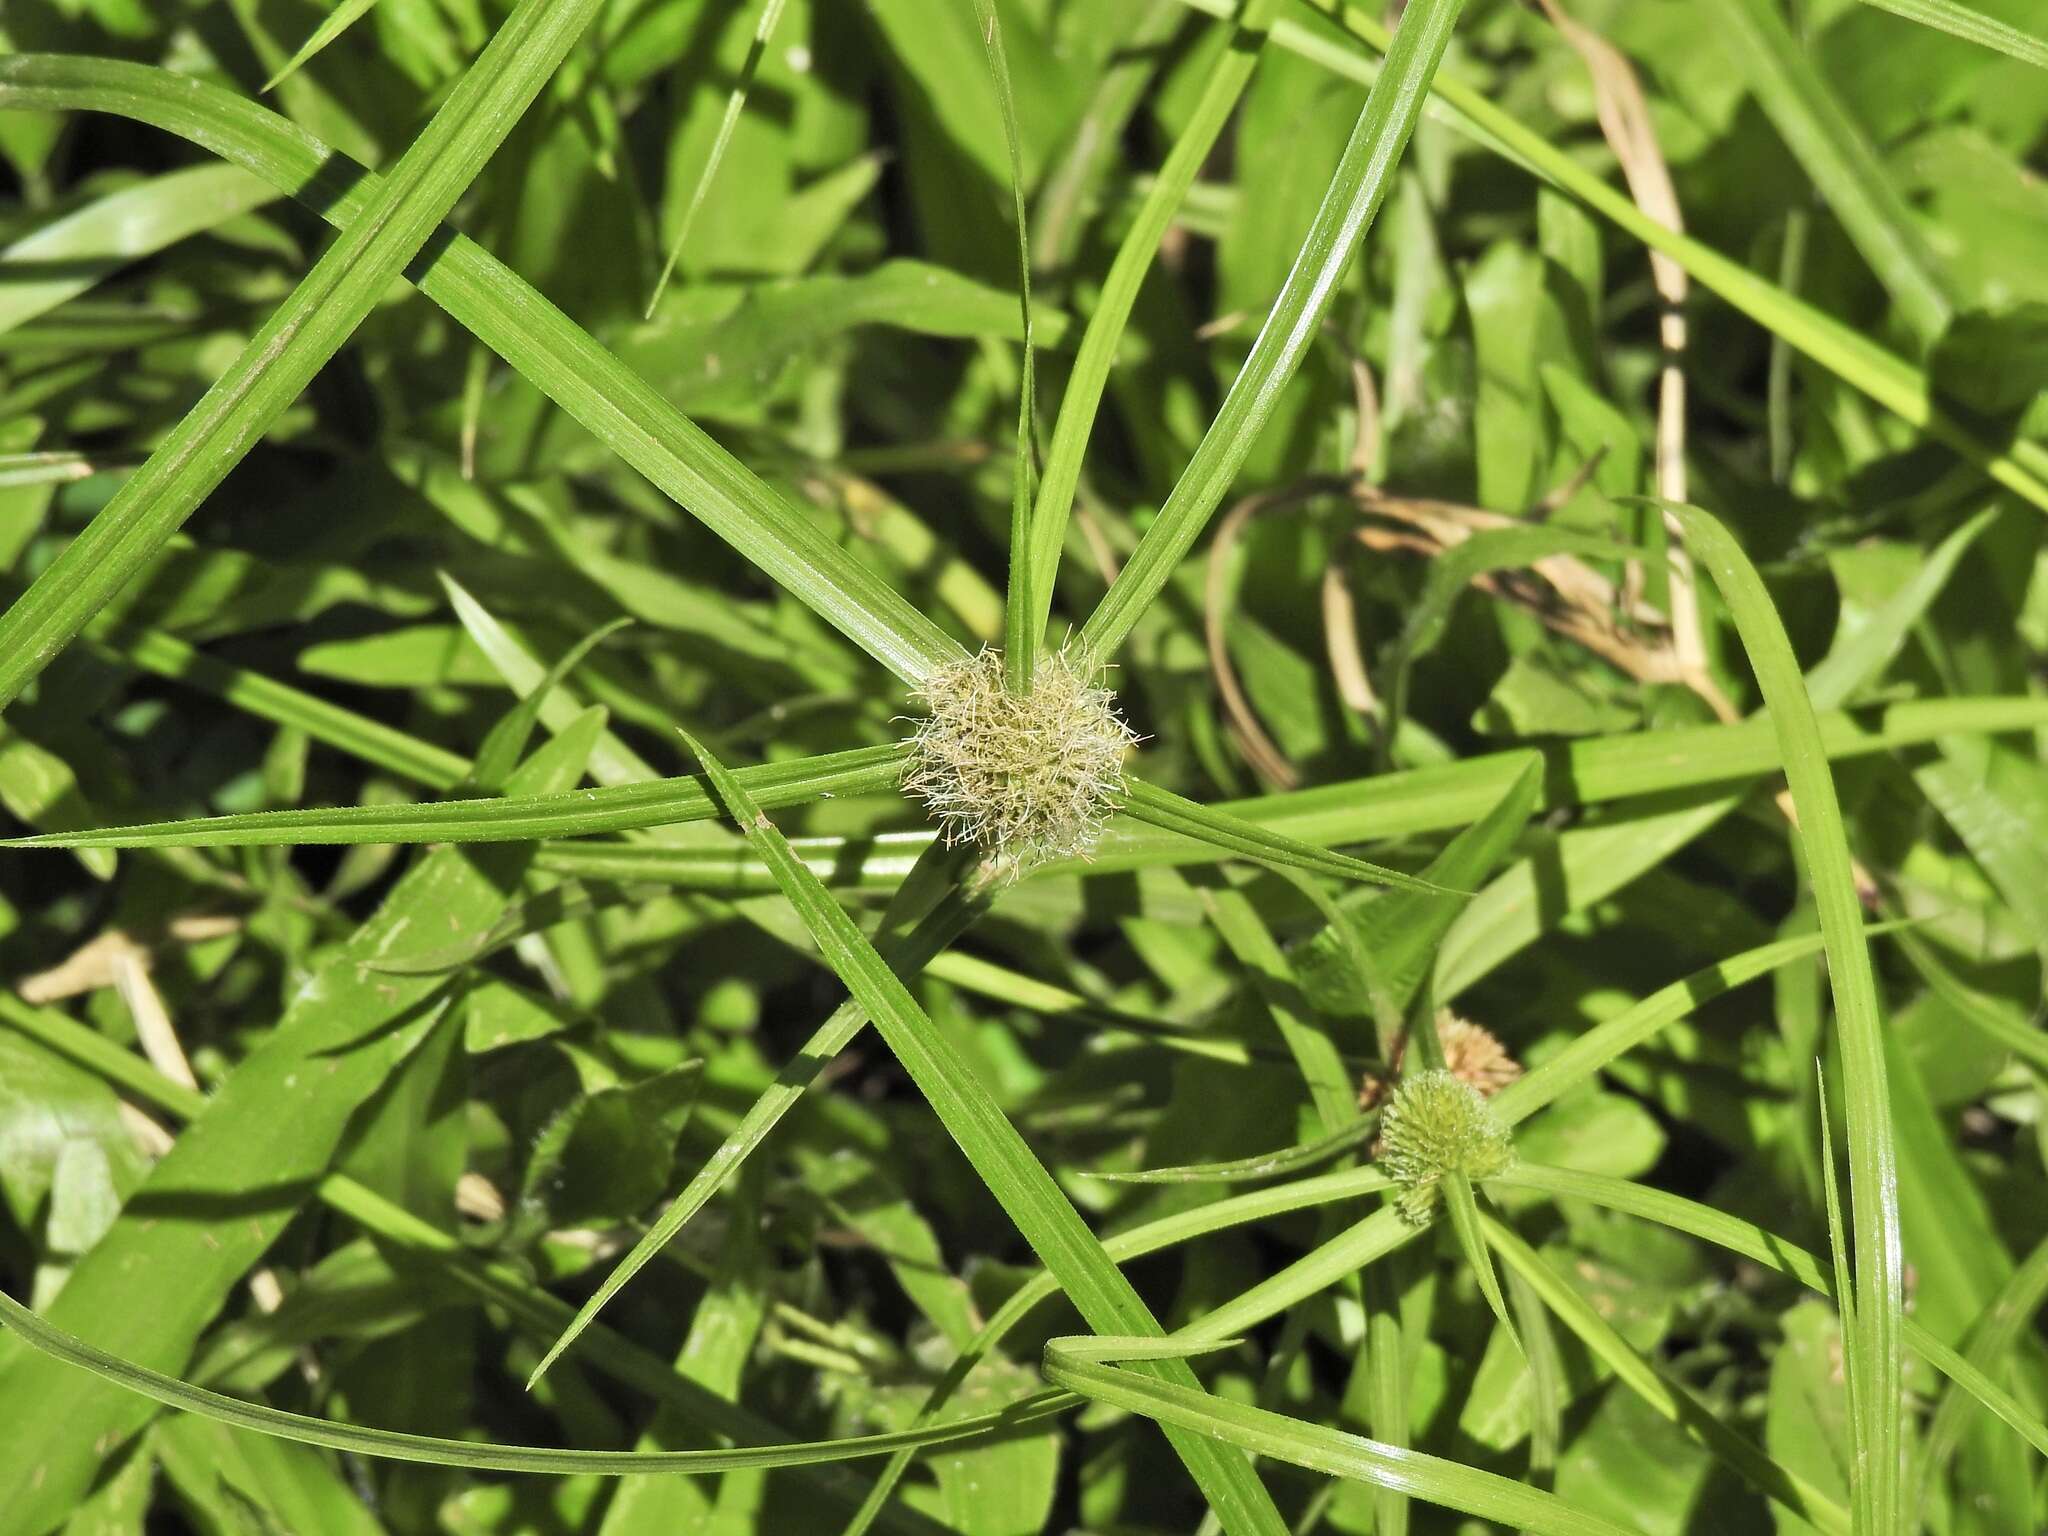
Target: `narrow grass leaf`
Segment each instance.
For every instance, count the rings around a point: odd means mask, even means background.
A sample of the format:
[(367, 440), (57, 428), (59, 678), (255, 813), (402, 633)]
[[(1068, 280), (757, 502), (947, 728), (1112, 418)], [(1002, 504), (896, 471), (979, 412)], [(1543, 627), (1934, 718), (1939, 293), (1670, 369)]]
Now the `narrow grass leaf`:
[[(906, 989), (808, 868), (800, 862), (739, 781), (692, 741), (694, 751), (741, 831), (777, 872), (782, 888), (835, 970), (870, 1017), (960, 1149), (1092, 1326), (1104, 1333), (1157, 1338), (1162, 1332), (1143, 1302), (967, 1064), (935, 1029)], [(1226, 1531), (1238, 1536), (1256, 1532), (1279, 1536), (1288, 1529), (1246, 1461), (1199, 1435), (1169, 1430), (1169, 1436)], [(1163, 1380), (1195, 1389), (1194, 1373), (1183, 1363), (1162, 1360), (1149, 1367)]]
[(1155, 1357), (1153, 1340), (1135, 1350), (1123, 1339), (1068, 1337), (1048, 1341), (1043, 1369), (1047, 1379), (1089, 1398), (1314, 1471), (1396, 1489), (1436, 1505), (1541, 1536), (1628, 1536), (1627, 1528), (1581, 1510), (1557, 1496), (1454, 1461), (1390, 1445), (1116, 1368), (1110, 1361)]
[(1695, 560), (1712, 574), (1743, 643), (1780, 742), (1826, 952), (1844, 1070), (1856, 1282), (1854, 1327), (1845, 1334), (1856, 1379), (1854, 1503), (1860, 1532), (1889, 1533), (1899, 1528), (1902, 1433), (1896, 1408), (1901, 1388), (1901, 1326), (1904, 1302), (1897, 1177), (1880, 1008), (1842, 816), (1812, 704), (1781, 620), (1754, 566), (1718, 519), (1694, 506), (1660, 503), (1680, 522)]
[(1306, 354), (1343, 276), (1386, 194), (1464, 0), (1414, 0), (1404, 12), (1385, 67), (1376, 80), (1296, 259), (1244, 364), (1175, 487), (1078, 638), (1084, 657), (1098, 664), (1109, 661), (1144, 611), (1162, 591), (1228, 490), (1282, 391)]
[(545, 1474), (641, 1475), (655, 1473), (699, 1475), (732, 1470), (808, 1465), (966, 1442), (1027, 1427), (1066, 1412), (1076, 1401), (1065, 1393), (1040, 1393), (1001, 1410), (934, 1426), (828, 1440), (726, 1450), (640, 1451), (593, 1451), (509, 1445), (405, 1433), (321, 1419), (222, 1394), (110, 1354), (49, 1323), (0, 1292), (0, 1321), (36, 1350), (125, 1391), (210, 1420), (280, 1438), (352, 1453), (451, 1468)]
[(284, 65), (280, 67), (262, 87), (262, 92), (268, 94), (340, 37), (344, 32), (373, 8), (378, 0), (340, 0)]
[(420, 248), (551, 75), (598, 8), (597, 0), (522, 0), (366, 206), (200, 400), (83, 531), (0, 618), (0, 707), (12, 701), (84, 624), (148, 562), (352, 333)]
[(1228, 1183), (1257, 1181), (1294, 1173), (1352, 1149), (1367, 1140), (1377, 1127), (1377, 1117), (1360, 1117), (1332, 1133), (1276, 1151), (1227, 1161), (1130, 1171), (1085, 1170), (1085, 1177), (1106, 1182), (1137, 1183)]
[[(932, 667), (964, 655), (963, 648), (869, 568), (680, 412), (659, 392), (500, 262), (465, 237), (450, 234), (437, 241), (411, 276), (426, 295), (694, 517), (907, 683), (917, 683)], [(191, 77), (114, 61), (26, 55), (0, 59), (0, 107), (111, 111), (194, 140), (264, 179), (344, 229), (354, 229), (382, 194), (384, 182), (272, 112)]]
[(1040, 607), (1034, 597), (1031, 528), (1036, 487), (1035, 342), (1030, 291), (1031, 262), (1022, 153), (1010, 72), (995, 0), (973, 0), (1004, 134), (1016, 237), (1022, 334), (1022, 358), (1012, 483), (1008, 578), (1005, 598), (1004, 683), (1014, 693), (1029, 694), (1042, 622), (1032, 622)]
[(786, 0), (763, 0), (756, 30), (746, 58), (732, 88), (710, 150), (696, 180), (645, 309), (645, 316), (651, 320), (684, 250), (698, 214), (728, 148), (770, 40), (785, 8)]
[(2048, 37), (2027, 32), (1955, 0), (1862, 0), (1866, 4), (2048, 70)]
[(1059, 407), (1030, 524), (1030, 589), (1035, 605), (1030, 633), (1034, 640), (1046, 632), (1058, 566), (1081, 469), (1122, 335), (1164, 235), (1244, 92), (1279, 0), (1239, 0), (1232, 36), (1205, 83), (1199, 99), (1122, 238), (1080, 342)]

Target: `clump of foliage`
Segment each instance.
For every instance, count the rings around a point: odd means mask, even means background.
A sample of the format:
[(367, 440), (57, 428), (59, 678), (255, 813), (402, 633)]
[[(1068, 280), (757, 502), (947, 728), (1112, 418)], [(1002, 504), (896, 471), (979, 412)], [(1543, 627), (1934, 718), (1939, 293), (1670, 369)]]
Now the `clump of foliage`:
[(1997, 1536), (2048, 1529), (2048, 343), (2048, 38), (2035, 0), (495, 0), (6, 0), (0, 47), (0, 1536), (442, 1536), (1638, 1533), (1750, 1531)]

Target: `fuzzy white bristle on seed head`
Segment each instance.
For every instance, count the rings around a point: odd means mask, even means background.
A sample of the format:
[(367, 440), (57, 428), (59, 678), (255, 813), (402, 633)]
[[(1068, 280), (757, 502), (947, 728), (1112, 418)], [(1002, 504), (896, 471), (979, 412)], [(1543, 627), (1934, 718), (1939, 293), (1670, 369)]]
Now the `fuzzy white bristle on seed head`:
[(1043, 654), (1034, 666), (1032, 689), (1025, 695), (1008, 691), (1001, 651), (989, 649), (933, 671), (916, 692), (930, 711), (903, 744), (912, 761), (903, 781), (904, 792), (923, 801), (949, 846), (967, 842), (985, 851), (1000, 872), (1012, 875), (1049, 860), (1089, 854), (1104, 824), (1121, 802), (1124, 757), (1138, 738), (1117, 712), (1113, 692), (1096, 684), (1094, 670), (1081, 667), (1064, 651)]

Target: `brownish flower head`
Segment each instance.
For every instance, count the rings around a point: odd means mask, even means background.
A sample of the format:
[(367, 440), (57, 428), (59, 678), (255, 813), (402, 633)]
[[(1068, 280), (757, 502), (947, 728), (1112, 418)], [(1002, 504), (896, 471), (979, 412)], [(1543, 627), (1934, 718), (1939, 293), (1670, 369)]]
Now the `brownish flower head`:
[[(1490, 1097), (1521, 1076), (1522, 1069), (1499, 1039), (1483, 1027), (1462, 1018), (1447, 1008), (1438, 1011), (1435, 1026), (1450, 1075), (1476, 1089), (1484, 1097)], [(1359, 1101), (1362, 1108), (1373, 1108), (1385, 1095), (1387, 1084), (1379, 1075), (1368, 1072), (1361, 1083)], [(1406, 1033), (1396, 1037), (1389, 1075), (1398, 1076), (1405, 1056)]]

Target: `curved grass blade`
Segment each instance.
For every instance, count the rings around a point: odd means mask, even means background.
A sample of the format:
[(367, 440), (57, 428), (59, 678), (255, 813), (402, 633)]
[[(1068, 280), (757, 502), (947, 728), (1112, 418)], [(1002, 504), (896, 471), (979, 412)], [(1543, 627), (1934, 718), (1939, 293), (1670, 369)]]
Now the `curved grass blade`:
[(357, 1426), (295, 1413), (219, 1393), (107, 1353), (53, 1325), (0, 1291), (0, 1320), (33, 1348), (125, 1390), (206, 1419), (297, 1442), (386, 1459), (472, 1469), (560, 1475), (578, 1473), (612, 1477), (656, 1473), (697, 1475), (730, 1470), (816, 1464), (970, 1441), (1038, 1425), (1075, 1405), (1066, 1393), (1039, 1393), (1005, 1409), (936, 1426), (830, 1440), (724, 1450), (596, 1451), (492, 1444)]
[(1780, 744), (1823, 937), (1844, 1069), (1856, 1286), (1854, 1326), (1846, 1336), (1856, 1380), (1854, 1503), (1861, 1532), (1891, 1532), (1899, 1527), (1901, 1434), (1896, 1407), (1901, 1389), (1901, 1328), (1904, 1300), (1896, 1166), (1880, 1009), (1844, 825), (1812, 704), (1781, 620), (1755, 568), (1720, 521), (1697, 507), (1661, 501), (1664, 510), (1679, 520), (1696, 563), (1711, 572), (1749, 658)]
[(1122, 334), (1164, 235), (1248, 84), (1279, 0), (1240, 0), (1230, 41), (1212, 71), (1201, 96), (1120, 243), (1077, 350), (1057, 415), (1029, 526), (1029, 587), (1035, 606), (1028, 632), (1034, 642), (1045, 633), (1064, 539), (1081, 468)]
[[(125, 265), (276, 199), (278, 192), (235, 166), (209, 165), (171, 171), (105, 195), (46, 224), (0, 250), (0, 335), (88, 290)], [(38, 269), (50, 275), (10, 274), (9, 267)]]
[[(1535, 1068), (1500, 1090), (1490, 1102), (1495, 1114), (1508, 1126), (1523, 1120), (1587, 1080), (1611, 1062), (1650, 1040), (1665, 1027), (1691, 1014), (1708, 1001), (1780, 967), (1819, 952), (1825, 943), (1819, 934), (1808, 934), (1758, 947), (1713, 964), (1664, 987), (1617, 1016), (1579, 1034)], [(1900, 923), (1870, 928), (1872, 934), (1908, 926)]]
[[(500, 262), (465, 237), (446, 232), (409, 274), (425, 294), (622, 458), (761, 570), (906, 682), (916, 683), (933, 667), (965, 654), (958, 643), (668, 402), (663, 396)], [(194, 78), (113, 61), (23, 54), (0, 60), (0, 107), (108, 111), (190, 139), (252, 172), (345, 229), (355, 228), (384, 183), (274, 113)]]
[[(329, 1173), (315, 1186), (314, 1195), (331, 1210), (417, 1258), (488, 1305), (502, 1309), (512, 1325), (538, 1341), (551, 1339), (571, 1317), (570, 1308), (510, 1265), (484, 1260), (467, 1249), (459, 1236), (418, 1217), (344, 1174)], [(599, 1323), (586, 1336), (582, 1357), (591, 1367), (672, 1410), (688, 1422), (746, 1444), (773, 1444), (787, 1440), (778, 1426), (676, 1372), (670, 1363)], [(194, 1121), (207, 1111), (208, 1097), (161, 1075), (143, 1059), (61, 1013), (24, 1004), (8, 992), (0, 991), (0, 1021), (71, 1059), (139, 1100), (179, 1120)], [(796, 1467), (793, 1473), (821, 1494), (859, 1508), (869, 1485), (849, 1471), (829, 1464)], [(947, 1528), (909, 1509), (887, 1510), (887, 1522), (905, 1536), (942, 1536)]]
[(2015, 28), (2003, 21), (1953, 0), (1866, 0), (1862, 3), (2048, 70), (2048, 39)]
[(1162, 591), (1227, 491), (1278, 397), (1311, 345), (1338, 284), (1386, 194), (1464, 0), (1410, 0), (1388, 54), (1301, 247), (1301, 251), (1241, 369), (1175, 488), (1077, 639), (1085, 660), (1100, 664), (1110, 660), (1142, 613)]
[(355, 330), (394, 278), (402, 272), (548, 79), (598, 8), (598, 0), (522, 0), (363, 209), (200, 400), (69, 546), (0, 617), (0, 708), (11, 702), (65, 644), (147, 563)]
[(374, 7), (376, 0), (341, 0), (293, 55), (261, 87), (262, 94), (268, 94), (335, 41), (351, 26)]
[(1590, 1303), (1515, 1233), (1496, 1219), (1481, 1215), (1484, 1239), (1562, 1322), (1658, 1414), (1681, 1425), (1712, 1454), (1763, 1493), (1827, 1536), (1845, 1536), (1849, 1529), (1847, 1513), (1817, 1489), (1726, 1424), (1686, 1388), (1623, 1339), (1617, 1330), (1596, 1312)]
[(1041, 606), (1035, 601), (1031, 530), (1036, 487), (1035, 342), (1030, 291), (1031, 260), (1021, 148), (1011, 78), (994, 0), (973, 0), (1003, 128), (1014, 211), (1022, 334), (1022, 358), (1013, 474), (1008, 577), (1005, 600), (1004, 681), (1011, 693), (1029, 694), (1042, 621), (1032, 623)]
[[(275, 811), (149, 824), (85, 834), (48, 834), (1, 843), (9, 848), (65, 846), (49, 839), (76, 836), (87, 839), (77, 846), (131, 847), (517, 841), (630, 830), (713, 819), (717, 804), (698, 777), (678, 777), (609, 785), (563, 793), (392, 806)], [(894, 748), (882, 746), (745, 769), (746, 781), (767, 805), (803, 804), (823, 794), (848, 796), (891, 789), (901, 775), (902, 755)]]
[[(1595, 211), (1641, 243), (1674, 259), (1699, 284), (1912, 426), (1943, 442), (1994, 480), (2048, 512), (2048, 445), (2023, 439), (2004, 444), (1987, 439), (1937, 399), (1928, 376), (1853, 327), (1835, 319), (1704, 244), (1664, 226), (1564, 150), (1495, 105), (1481, 91), (1438, 72), (1430, 90), (1474, 138)], [(1378, 67), (1331, 44), (1326, 36), (1282, 22), (1273, 28), (1273, 43), (1352, 79), (1371, 80)], [(1376, 52), (1387, 54), (1393, 38), (1371, 15), (1344, 0), (1306, 0)], [(1228, 0), (1182, 0), (1193, 8), (1221, 15)]]
[[(529, 1390), (593, 1322), (604, 1307), (719, 1192), (832, 1061), (851, 1044), (869, 1018), (855, 1000), (836, 1009), (789, 1062), (658, 1219), (613, 1269), (553, 1342), (528, 1377)], [(965, 857), (931, 844), (884, 917), (884, 931), (909, 929), (900, 941), (884, 940), (880, 952), (891, 967), (913, 975), (971, 925), (986, 907), (986, 894), (966, 891), (958, 878), (968, 869)]]
[(1194, 1387), (1142, 1377), (1109, 1362), (1162, 1359), (1161, 1348), (1189, 1352), (1186, 1342), (1067, 1336), (1048, 1341), (1043, 1359), (1046, 1378), (1080, 1395), (1311, 1470), (1398, 1490), (1431, 1503), (1539, 1536), (1631, 1536), (1626, 1528), (1579, 1509), (1560, 1497), (1460, 1463), (1390, 1445), (1210, 1394)]
[[(808, 868), (797, 859), (737, 777), (690, 741), (718, 794), (750, 843), (777, 872), (779, 883), (837, 974), (866, 1012), (977, 1173), (1092, 1326), (1107, 1332), (1155, 1338), (1162, 1333), (1152, 1314), (968, 1065), (934, 1028), (907, 990)], [(1288, 1528), (1247, 1462), (1199, 1435), (1169, 1430), (1168, 1436), (1225, 1530), (1235, 1536), (1284, 1536)], [(1184, 1363), (1161, 1361), (1150, 1368), (1165, 1380), (1193, 1388), (1194, 1376)]]
[[(1838, 1300), (1838, 1288), (1827, 1267), (1814, 1254), (1759, 1225), (1686, 1198), (1607, 1176), (1547, 1165), (1520, 1163), (1488, 1182), (1586, 1201), (1652, 1221), (1711, 1242), (1792, 1278), (1824, 1297)], [(1964, 1357), (1909, 1316), (1904, 1322), (1905, 1343), (2005, 1422), (2042, 1454), (2048, 1456), (2048, 1427)]]
[(1076, 1170), (1088, 1178), (1106, 1182), (1133, 1183), (1222, 1183), (1259, 1181), (1313, 1166), (1365, 1142), (1375, 1132), (1377, 1116), (1361, 1118), (1326, 1136), (1275, 1151), (1230, 1161), (1133, 1171)]
[(1439, 896), (1469, 894), (1452, 891), (1424, 879), (1304, 843), (1213, 807), (1205, 806), (1135, 777), (1127, 779), (1122, 811), (1136, 820), (1204, 842), (1215, 848), (1271, 866)]
[(1934, 255), (1921, 238), (1904, 199), (1858, 124), (1840, 103), (1773, 0), (1710, 0), (1708, 24), (1746, 79), (1764, 111), (1890, 297), (1910, 330), (1925, 344), (1940, 334), (1954, 313)]
[(685, 247), (698, 214), (728, 148), (769, 42), (785, 8), (786, 0), (764, 0), (751, 46), (730, 94), (712, 146), (696, 182), (643, 314), (651, 320)]

